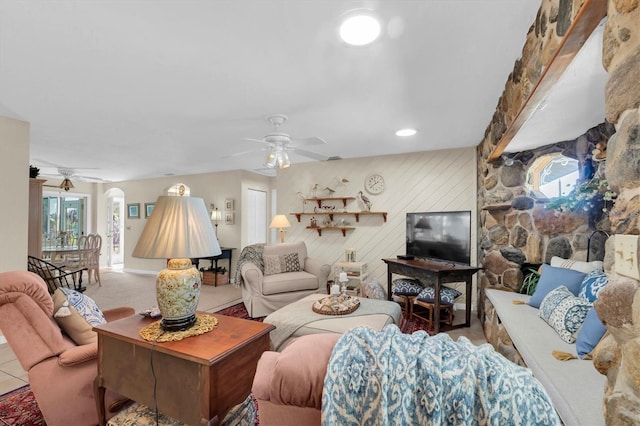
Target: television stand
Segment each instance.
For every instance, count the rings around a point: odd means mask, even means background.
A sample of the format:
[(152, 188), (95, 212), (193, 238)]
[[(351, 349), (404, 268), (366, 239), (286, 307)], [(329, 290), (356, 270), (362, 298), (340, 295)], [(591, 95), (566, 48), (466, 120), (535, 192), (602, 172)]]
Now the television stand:
[(392, 300), (392, 274), (397, 274), (424, 280), (427, 281), (434, 281), (435, 292), (434, 309), (434, 332), (437, 334), (440, 330), (440, 293), (442, 284), (454, 282), (466, 282), (466, 308), (465, 323), (453, 326), (452, 328), (470, 327), (471, 322), (472, 276), (482, 268), (472, 266), (456, 265), (449, 263), (437, 262), (421, 259), (402, 260), (404, 259), (381, 259), (387, 264), (388, 300)]

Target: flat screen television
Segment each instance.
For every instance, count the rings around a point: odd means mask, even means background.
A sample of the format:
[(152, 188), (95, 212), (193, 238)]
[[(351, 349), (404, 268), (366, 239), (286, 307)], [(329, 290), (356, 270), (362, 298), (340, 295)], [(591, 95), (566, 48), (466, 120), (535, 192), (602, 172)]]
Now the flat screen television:
[(450, 212), (415, 212), (407, 213), (406, 222), (406, 254), (421, 258), (438, 261), (450, 262), (463, 265), (470, 265), (471, 251), (471, 211), (452, 211)]

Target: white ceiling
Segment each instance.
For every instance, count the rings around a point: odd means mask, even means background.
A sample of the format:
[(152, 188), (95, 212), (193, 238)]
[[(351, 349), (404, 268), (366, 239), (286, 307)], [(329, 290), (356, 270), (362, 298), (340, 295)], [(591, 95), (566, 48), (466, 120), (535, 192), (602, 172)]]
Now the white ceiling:
[[(305, 0), (153, 1), (0, 0), (0, 114), (31, 122), (31, 162), (47, 173), (56, 171), (47, 165), (73, 168), (77, 174), (114, 181), (239, 169), (261, 169), (265, 156), (264, 151), (230, 158), (233, 153), (262, 149), (262, 145), (242, 138), (260, 138), (273, 130), (264, 117), (275, 112), (290, 116), (281, 129), (296, 138), (321, 137), (327, 144), (305, 148), (325, 155), (346, 158), (475, 146), (481, 141), (516, 59), (520, 58), (527, 31), (534, 21), (541, 0), (399, 0), (389, 1)], [(340, 16), (357, 7), (369, 7), (383, 19), (384, 36), (370, 47), (347, 47), (336, 38)], [(417, 127), (419, 134), (401, 140), (393, 134), (399, 127)], [(564, 127), (553, 117), (545, 120), (545, 127)], [(294, 164), (312, 160), (295, 154), (290, 157)]]

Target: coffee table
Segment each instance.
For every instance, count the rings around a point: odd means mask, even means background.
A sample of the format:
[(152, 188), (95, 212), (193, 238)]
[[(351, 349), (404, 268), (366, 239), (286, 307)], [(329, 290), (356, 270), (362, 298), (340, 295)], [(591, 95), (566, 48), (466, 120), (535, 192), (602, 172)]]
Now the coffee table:
[[(100, 424), (105, 425), (104, 393), (106, 388), (152, 408), (157, 405), (160, 412), (190, 425), (217, 425), (229, 409), (245, 400), (250, 391), (258, 360), (263, 352), (269, 349), (269, 333), (274, 327), (268, 324), (220, 315), (214, 315), (218, 320), (218, 326), (210, 332), (178, 341), (153, 344), (139, 337), (139, 331), (154, 320), (136, 315), (93, 328), (98, 333), (98, 375), (95, 382), (96, 398)], [(154, 385), (157, 394), (154, 399)]]

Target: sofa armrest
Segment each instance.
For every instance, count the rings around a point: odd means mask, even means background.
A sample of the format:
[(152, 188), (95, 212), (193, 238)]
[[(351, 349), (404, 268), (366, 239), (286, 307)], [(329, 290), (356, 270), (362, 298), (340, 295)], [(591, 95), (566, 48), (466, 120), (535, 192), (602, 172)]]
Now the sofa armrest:
[(135, 314), (134, 308), (128, 307), (116, 307), (118, 308), (108, 309), (103, 311), (106, 320), (109, 322), (124, 318), (131, 316)]
[(246, 287), (253, 290), (259, 294), (262, 294), (262, 285), (264, 276), (262, 270), (256, 265), (252, 263), (248, 262), (243, 264), (241, 268), (241, 273), (244, 283)]
[(71, 347), (60, 354), (58, 360), (58, 364), (62, 366), (73, 366), (88, 361), (96, 359), (98, 350), (98, 346), (96, 342), (89, 344)]
[(318, 277), (319, 281), (319, 285), (322, 287), (327, 281), (328, 277), (331, 272), (331, 266), (315, 258), (307, 257), (305, 261), (305, 265), (304, 270)]

